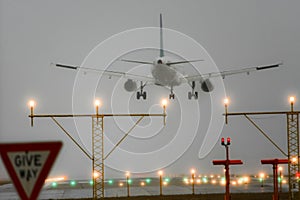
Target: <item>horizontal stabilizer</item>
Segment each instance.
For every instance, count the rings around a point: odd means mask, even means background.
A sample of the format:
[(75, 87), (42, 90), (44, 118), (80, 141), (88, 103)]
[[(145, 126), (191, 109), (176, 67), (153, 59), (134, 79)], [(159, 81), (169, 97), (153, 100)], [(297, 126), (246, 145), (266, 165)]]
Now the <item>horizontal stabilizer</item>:
[(194, 62), (205, 61), (202, 59), (198, 59), (200, 60), (194, 60), (184, 61), (170, 62), (166, 64), (170, 66), (171, 65), (181, 64)]
[(144, 64), (153, 64), (153, 62), (144, 61), (132, 60), (125, 59), (121, 59), (121, 61), (133, 63)]

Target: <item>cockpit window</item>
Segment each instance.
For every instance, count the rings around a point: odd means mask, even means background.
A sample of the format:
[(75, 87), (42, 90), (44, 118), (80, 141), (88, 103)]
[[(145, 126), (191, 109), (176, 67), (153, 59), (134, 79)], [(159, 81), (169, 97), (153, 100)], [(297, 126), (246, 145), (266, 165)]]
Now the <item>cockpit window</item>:
[(157, 62), (158, 64), (162, 64), (162, 60), (160, 58)]

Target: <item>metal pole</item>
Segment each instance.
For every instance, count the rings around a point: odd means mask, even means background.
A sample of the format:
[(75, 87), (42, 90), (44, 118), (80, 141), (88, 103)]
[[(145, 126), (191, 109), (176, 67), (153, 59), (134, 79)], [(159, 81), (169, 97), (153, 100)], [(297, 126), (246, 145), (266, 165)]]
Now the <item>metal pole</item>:
[(30, 114), (31, 120), (31, 127), (33, 127), (33, 105), (32, 107), (31, 105), (30, 110), (31, 116)]
[(226, 193), (225, 198), (226, 200), (230, 200), (230, 182), (229, 167), (229, 149), (228, 145), (225, 145), (226, 151), (226, 162), (225, 169), (226, 185)]
[(273, 200), (278, 200), (278, 170), (277, 172), (278, 168), (278, 166), (275, 162), (273, 165), (273, 181), (274, 193)]
[(162, 196), (162, 175), (160, 175), (160, 196)]
[(228, 124), (228, 117), (227, 112), (228, 114), (228, 107), (226, 103), (225, 105), (225, 123)]
[(130, 188), (129, 183), (129, 177), (127, 174), (126, 178), (127, 182), (127, 197), (130, 197), (130, 189), (129, 186)]
[(196, 194), (195, 193), (195, 175), (193, 172), (192, 177), (192, 182), (193, 180), (192, 185), (192, 195)]
[(278, 180), (280, 180), (279, 187), (279, 191), (281, 194), (282, 190), (282, 172), (280, 169), (279, 174), (280, 179)]
[(166, 105), (163, 105), (163, 109), (164, 123), (164, 127), (166, 124)]

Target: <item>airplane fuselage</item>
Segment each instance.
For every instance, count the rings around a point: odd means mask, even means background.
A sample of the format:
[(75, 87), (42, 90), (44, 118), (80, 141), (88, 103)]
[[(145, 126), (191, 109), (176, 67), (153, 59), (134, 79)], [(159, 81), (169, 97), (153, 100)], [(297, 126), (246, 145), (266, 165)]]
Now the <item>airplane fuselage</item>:
[(180, 85), (182, 82), (180, 79), (180, 75), (173, 66), (169, 66), (167, 63), (169, 62), (163, 57), (159, 57), (153, 64), (152, 71), (152, 75), (155, 80), (155, 84), (163, 86), (167, 86), (171, 87)]

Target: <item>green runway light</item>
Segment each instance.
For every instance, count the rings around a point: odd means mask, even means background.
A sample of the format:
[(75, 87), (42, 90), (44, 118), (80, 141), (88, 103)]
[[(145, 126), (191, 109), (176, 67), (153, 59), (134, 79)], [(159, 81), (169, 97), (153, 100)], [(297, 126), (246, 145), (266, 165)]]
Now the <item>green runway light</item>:
[(70, 181), (70, 185), (73, 186), (77, 185), (76, 184), (76, 181), (72, 180), (74, 181)]
[(259, 181), (262, 182), (264, 180), (261, 178), (259, 178)]
[(111, 186), (113, 184), (113, 180), (110, 179), (108, 182)]
[(164, 181), (166, 182), (170, 182), (170, 178), (165, 178)]
[(128, 179), (128, 184), (131, 184), (132, 183), (132, 179)]
[(51, 187), (55, 187), (53, 188), (57, 187), (57, 183), (55, 182), (54, 181), (51, 185), (53, 186)]
[(203, 179), (202, 177), (202, 181), (205, 183), (208, 183), (208, 179), (205, 177)]
[(278, 182), (281, 182), (282, 181), (281, 177), (278, 177)]
[(93, 185), (94, 183), (93, 179), (92, 181), (91, 179), (89, 182), (90, 185)]
[(151, 180), (152, 179), (148, 178), (145, 180), (148, 185), (151, 181)]

